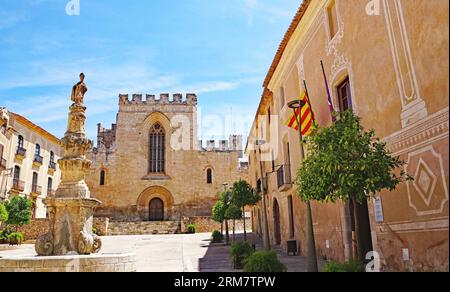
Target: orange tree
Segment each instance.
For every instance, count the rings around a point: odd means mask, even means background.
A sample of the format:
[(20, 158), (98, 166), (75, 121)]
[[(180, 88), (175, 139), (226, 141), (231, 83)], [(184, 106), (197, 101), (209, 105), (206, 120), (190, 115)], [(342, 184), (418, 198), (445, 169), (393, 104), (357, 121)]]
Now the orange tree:
[[(363, 206), (367, 210), (367, 200), (384, 189), (392, 191), (403, 181), (412, 179), (404, 170), (398, 171), (405, 162), (398, 157), (394, 157), (386, 148), (386, 144), (376, 137), (374, 130), (366, 131), (361, 124), (360, 118), (350, 111), (337, 114), (337, 120), (332, 126), (325, 128), (317, 128), (311, 136), (307, 138), (308, 150), (308, 156), (302, 163), (298, 171), (296, 180), (297, 190), (299, 195), (303, 201), (335, 202), (339, 200), (348, 201), (353, 200), (356, 215), (360, 211), (359, 207)], [(370, 228), (368, 220), (359, 220), (359, 216), (355, 216), (355, 224), (358, 246), (358, 257), (362, 262), (371, 248), (371, 242), (365, 231)]]

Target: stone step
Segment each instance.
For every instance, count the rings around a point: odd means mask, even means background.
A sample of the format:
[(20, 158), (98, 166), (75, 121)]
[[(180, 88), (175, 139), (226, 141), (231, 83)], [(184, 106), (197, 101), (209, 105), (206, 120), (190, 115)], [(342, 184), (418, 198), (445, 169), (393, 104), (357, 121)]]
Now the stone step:
[(174, 234), (179, 232), (179, 221), (158, 221), (156, 222), (110, 222), (108, 228), (108, 235), (112, 236), (119, 235), (140, 235), (163, 234)]

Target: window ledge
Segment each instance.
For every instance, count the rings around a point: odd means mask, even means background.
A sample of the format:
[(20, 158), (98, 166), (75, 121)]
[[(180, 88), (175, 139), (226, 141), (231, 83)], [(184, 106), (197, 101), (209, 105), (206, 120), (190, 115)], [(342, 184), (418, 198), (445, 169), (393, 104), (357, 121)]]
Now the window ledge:
[(172, 178), (164, 174), (156, 174), (150, 173), (143, 177), (142, 180), (169, 180)]

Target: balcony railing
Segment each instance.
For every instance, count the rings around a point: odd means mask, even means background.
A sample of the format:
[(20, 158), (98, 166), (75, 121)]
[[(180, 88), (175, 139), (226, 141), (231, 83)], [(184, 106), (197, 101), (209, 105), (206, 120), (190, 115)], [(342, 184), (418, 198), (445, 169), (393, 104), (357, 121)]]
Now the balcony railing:
[(54, 161), (50, 161), (49, 164), (49, 169), (56, 170), (56, 163)]
[(277, 179), (278, 189), (282, 191), (286, 190), (292, 187), (292, 180), (290, 168), (290, 165), (282, 165), (277, 171)]
[(16, 153), (17, 156), (25, 157), (26, 153), (26, 149), (22, 147), (18, 147)]
[(13, 183), (12, 188), (13, 191), (22, 192), (24, 191), (25, 186), (25, 182), (23, 181), (21, 181), (17, 179), (13, 179)]
[(56, 191), (54, 190), (49, 190), (51, 189), (47, 190), (47, 197), (53, 197), (53, 199), (56, 195)]
[(37, 164), (38, 164), (42, 165), (43, 163), (43, 157), (39, 155), (35, 155), (34, 158), (33, 162)]
[(32, 185), (31, 193), (36, 196), (40, 196), (42, 193), (42, 187), (37, 185)]
[(0, 158), (0, 168), (1, 170), (5, 170), (7, 166), (7, 162), (6, 159), (2, 158)]

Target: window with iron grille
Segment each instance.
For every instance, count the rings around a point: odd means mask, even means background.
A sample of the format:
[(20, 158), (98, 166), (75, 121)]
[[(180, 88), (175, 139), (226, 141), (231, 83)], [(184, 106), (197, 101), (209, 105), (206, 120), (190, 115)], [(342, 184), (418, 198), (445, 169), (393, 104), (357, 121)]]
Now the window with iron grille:
[(157, 122), (150, 130), (150, 159), (150, 166), (149, 173), (164, 173), (165, 169), (165, 132), (163, 127)]

